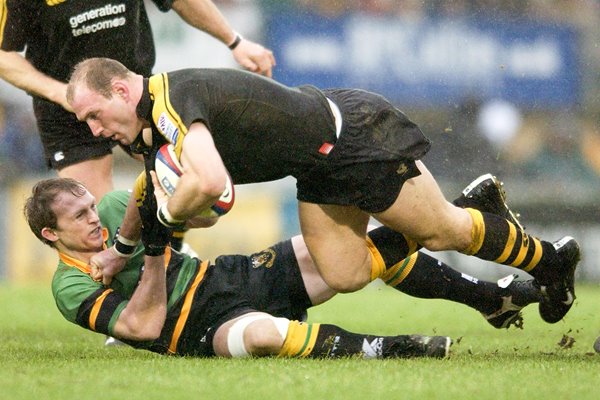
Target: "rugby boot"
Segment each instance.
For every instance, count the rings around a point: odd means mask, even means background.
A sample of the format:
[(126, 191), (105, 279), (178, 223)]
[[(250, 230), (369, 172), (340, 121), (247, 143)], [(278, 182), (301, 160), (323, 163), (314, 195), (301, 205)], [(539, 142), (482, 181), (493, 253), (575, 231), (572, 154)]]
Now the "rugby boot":
[(451, 337), (441, 336), (407, 335), (401, 335), (391, 339), (382, 354), (382, 358), (410, 358), (419, 357), (446, 358), (449, 354), (452, 343)]
[(571, 236), (566, 236), (552, 244), (557, 252), (557, 256), (553, 265), (544, 266), (543, 274), (536, 274), (536, 279), (540, 286), (542, 296), (539, 305), (539, 313), (543, 320), (549, 323), (555, 323), (561, 320), (567, 313), (570, 309), (576, 297), (575, 294), (574, 284), (576, 267), (580, 259), (580, 248), (577, 242)]
[(523, 330), (523, 319), (521, 311), (525, 306), (532, 303), (539, 302), (541, 298), (541, 292), (538, 284), (532, 279), (521, 281), (514, 280), (518, 276), (513, 274), (498, 280), (498, 286), (502, 288), (501, 296), (502, 304), (496, 311), (489, 313), (480, 312), (484, 318), (493, 326), (498, 329), (504, 328), (508, 329), (512, 325)]
[(518, 215), (512, 212), (506, 203), (506, 195), (503, 187), (503, 183), (491, 174), (486, 174), (480, 176), (472, 182), (464, 189), (459, 197), (452, 202), (457, 206), (463, 208), (473, 208), (479, 211), (486, 212), (503, 217), (522, 230), (525, 230), (518, 219)]

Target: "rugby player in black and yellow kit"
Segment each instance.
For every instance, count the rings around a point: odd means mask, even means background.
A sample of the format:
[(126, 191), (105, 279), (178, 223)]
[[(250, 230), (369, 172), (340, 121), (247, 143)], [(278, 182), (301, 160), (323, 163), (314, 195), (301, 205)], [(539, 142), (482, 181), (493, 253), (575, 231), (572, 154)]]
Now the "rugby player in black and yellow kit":
[[(66, 83), (74, 65), (85, 58), (101, 56), (117, 59), (133, 71), (148, 76), (155, 62), (155, 49), (150, 25), (143, 0), (2, 0), (0, 4), (0, 78), (32, 95), (34, 110), (48, 166), (58, 171), (59, 176), (74, 178), (84, 183), (97, 199), (112, 189), (112, 149), (116, 143), (104, 138), (94, 137), (85, 123), (78, 122), (66, 100)], [(236, 34), (211, 0), (152, 0), (161, 11), (174, 10), (189, 24), (210, 34), (232, 48), (232, 54), (238, 63), (252, 71), (270, 76), (275, 62), (271, 51)], [(26, 56), (19, 54), (24, 50)]]
[[(157, 207), (151, 184), (145, 193), (144, 180), (139, 180), (133, 196), (124, 191), (110, 193), (102, 199), (97, 207), (93, 196), (78, 181), (58, 177), (42, 181), (35, 185), (24, 209), (31, 230), (41, 241), (59, 251), (59, 263), (52, 282), (52, 291), (59, 309), (66, 319), (87, 329), (116, 337), (134, 347), (164, 354), (202, 356), (265, 356), (334, 358), (354, 355), (369, 358), (410, 357), (446, 357), (451, 342), (448, 337), (415, 335), (384, 336), (349, 332), (335, 325), (304, 322), (307, 309), (330, 299), (336, 294), (321, 278), (300, 235), (249, 256), (229, 255), (218, 257), (213, 264), (169, 249), (170, 230), (159, 223), (156, 216)], [(393, 265), (385, 276), (386, 282), (399, 290), (418, 297), (448, 299), (468, 305), (483, 313), (495, 327), (517, 315), (521, 307), (538, 300), (540, 292), (530, 281), (503, 285), (481, 281), (458, 272), (426, 254), (416, 253), (406, 260), (393, 259), (380, 239), (388, 228), (380, 227), (371, 231), (368, 238), (382, 259)], [(137, 203), (142, 222), (141, 244), (122, 250), (128, 254), (124, 269), (108, 280), (91, 265), (90, 257), (118, 240), (120, 223), (127, 207), (134, 209)]]
[[(235, 184), (270, 181), (289, 176), (296, 178), (300, 223), (303, 237), (321, 275), (330, 287), (341, 292), (353, 291), (384, 275), (389, 267), (365, 239), (369, 218), (374, 218), (389, 228), (384, 243), (405, 243), (394, 247), (401, 260), (422, 246), (433, 251), (452, 250), (526, 271), (535, 277), (543, 294), (539, 308), (545, 322), (555, 323), (566, 315), (575, 300), (574, 277), (580, 254), (578, 243), (569, 235), (553, 243), (533, 237), (505, 216), (479, 210), (467, 204), (460, 208), (446, 200), (435, 180), (420, 159), (429, 149), (430, 143), (417, 126), (384, 98), (374, 93), (353, 89), (320, 90), (311, 86), (288, 87), (255, 74), (225, 69), (189, 69), (155, 75), (149, 78), (131, 72), (114, 60), (95, 58), (79, 63), (70, 80), (67, 97), (78, 118), (87, 122), (94, 134), (118, 140), (124, 144), (138, 143), (155, 148), (166, 142), (173, 143), (184, 171), (172, 196), (160, 204), (158, 215), (163, 224), (175, 227), (213, 204), (224, 191), (227, 171)], [(152, 138), (141, 134), (142, 128), (152, 128)]]

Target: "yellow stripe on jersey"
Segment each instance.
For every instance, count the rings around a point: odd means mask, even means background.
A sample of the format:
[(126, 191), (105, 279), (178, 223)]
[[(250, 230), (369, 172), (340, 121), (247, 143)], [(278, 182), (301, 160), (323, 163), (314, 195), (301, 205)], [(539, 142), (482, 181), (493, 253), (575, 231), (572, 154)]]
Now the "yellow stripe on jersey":
[(146, 175), (145, 170), (138, 175), (135, 181), (132, 194), (136, 202), (137, 207), (141, 207), (145, 197), (146, 189)]
[(191, 286), (186, 294), (183, 305), (172, 336), (168, 350), (169, 354), (176, 354), (178, 341), (187, 321), (193, 300), (194, 295), (200, 283), (203, 279), (208, 267), (208, 261), (201, 262), (201, 264), (198, 272)]
[(5, 28), (8, 11), (6, 3), (6, 0), (0, 0), (0, 45), (2, 44), (3, 40), (3, 35)]
[(49, 6), (54, 6), (62, 3), (66, 1), (67, 0), (46, 0), (46, 4)]
[(306, 357), (311, 353), (317, 340), (320, 324), (316, 323), (307, 323), (295, 321), (290, 321), (286, 338), (285, 339), (282, 348), (277, 356), (280, 357)]
[(90, 328), (94, 331), (96, 331), (96, 320), (98, 316), (101, 309), (103, 303), (107, 296), (112, 292), (113, 292), (113, 289), (107, 289), (95, 300), (94, 304), (90, 313), (89, 320), (89, 324)]
[(169, 84), (167, 74), (163, 73), (150, 77), (149, 82), (149, 92), (154, 102), (152, 112), (153, 121), (161, 134), (175, 147), (175, 153), (179, 159), (182, 151), (182, 146), (184, 137), (187, 133), (187, 128), (179, 115), (172, 106), (169, 96)]
[(411, 256), (405, 259), (401, 262), (396, 264), (387, 270), (382, 277), (387, 286), (388, 285), (394, 287), (401, 283), (410, 273), (416, 262), (419, 252), (411, 254)]
[(382, 256), (376, 246), (368, 236), (366, 239), (368, 249), (371, 254), (371, 271), (370, 280), (372, 281), (380, 277), (384, 274), (386, 267), (385, 262)]

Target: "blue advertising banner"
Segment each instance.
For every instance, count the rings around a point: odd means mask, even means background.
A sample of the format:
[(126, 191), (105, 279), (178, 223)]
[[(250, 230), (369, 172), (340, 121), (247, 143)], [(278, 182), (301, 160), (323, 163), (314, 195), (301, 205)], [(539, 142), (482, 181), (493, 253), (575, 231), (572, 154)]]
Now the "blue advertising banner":
[(336, 18), (327, 18), (315, 15), (282, 13), (271, 16), (268, 26), (269, 45), (277, 56), (278, 63), (274, 78), (288, 85), (313, 84), (319, 87), (357, 87), (378, 92), (396, 103), (414, 106), (442, 106), (459, 102), (467, 97), (488, 98), (503, 98), (523, 107), (553, 108), (577, 105), (580, 94), (580, 77), (578, 61), (578, 34), (572, 27), (563, 25), (538, 24), (530, 21), (517, 23), (478, 20), (434, 19), (414, 20), (357, 14)]

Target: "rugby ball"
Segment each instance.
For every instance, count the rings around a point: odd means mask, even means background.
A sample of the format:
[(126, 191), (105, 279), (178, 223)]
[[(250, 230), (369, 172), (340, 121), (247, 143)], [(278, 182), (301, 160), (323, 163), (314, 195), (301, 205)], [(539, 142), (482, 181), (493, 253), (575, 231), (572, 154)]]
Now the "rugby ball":
[[(158, 150), (155, 161), (155, 172), (160, 185), (169, 197), (173, 195), (180, 177), (183, 173), (183, 169), (175, 153), (174, 145), (170, 144), (165, 144)], [(227, 178), (224, 192), (214, 205), (209, 208), (200, 212), (198, 216), (205, 217), (219, 217), (229, 212), (234, 205), (235, 195), (235, 191), (230, 177), (227, 173)]]

